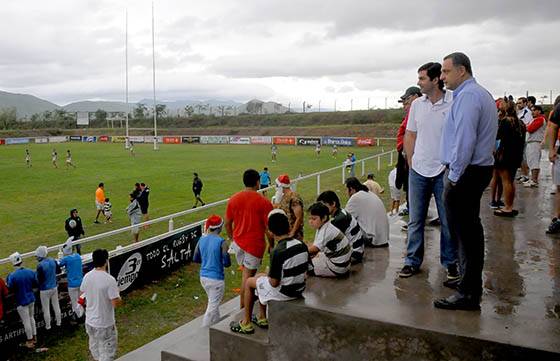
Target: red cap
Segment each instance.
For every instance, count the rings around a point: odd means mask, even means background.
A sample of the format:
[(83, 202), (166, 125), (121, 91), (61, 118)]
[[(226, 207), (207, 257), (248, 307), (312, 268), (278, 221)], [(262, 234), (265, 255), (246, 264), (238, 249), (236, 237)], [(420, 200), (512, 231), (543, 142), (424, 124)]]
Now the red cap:
[(278, 186), (287, 187), (289, 187), (290, 183), (290, 179), (288, 175), (286, 174), (282, 174), (277, 178), (276, 182)]
[(205, 229), (208, 230), (214, 230), (223, 226), (223, 219), (218, 215), (212, 215), (207, 218), (205, 225)]

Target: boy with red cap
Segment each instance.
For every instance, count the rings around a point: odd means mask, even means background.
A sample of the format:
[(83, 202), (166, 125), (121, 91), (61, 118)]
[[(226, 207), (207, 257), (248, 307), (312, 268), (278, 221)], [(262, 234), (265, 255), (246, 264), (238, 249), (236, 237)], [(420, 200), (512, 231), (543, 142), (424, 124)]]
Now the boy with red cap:
[(205, 227), (205, 235), (201, 237), (195, 249), (193, 261), (197, 263), (201, 263), (200, 274), (200, 281), (207, 295), (208, 303), (202, 325), (203, 327), (210, 326), (218, 322), (220, 318), (219, 307), (223, 297), (225, 288), (224, 273), (224, 267), (229, 267), (231, 264), (227, 243), (220, 235), (223, 225), (223, 221), (221, 217), (217, 215), (212, 215), (206, 220)]
[[(229, 239), (233, 240), (230, 247), (236, 256), (237, 262), (243, 268), (241, 290), (242, 295), (245, 287), (246, 280), (250, 277), (254, 276), (261, 263), (266, 246), (265, 241), (265, 234), (268, 222), (268, 214), (273, 208), (270, 201), (257, 192), (260, 187), (260, 176), (259, 172), (253, 169), (247, 169), (243, 175), (243, 181), (245, 186), (245, 190), (238, 192), (230, 198), (227, 204), (225, 226), (227, 233)], [(242, 309), (244, 306), (244, 301), (242, 296), (239, 303)], [(272, 242), (270, 249), (274, 246)]]

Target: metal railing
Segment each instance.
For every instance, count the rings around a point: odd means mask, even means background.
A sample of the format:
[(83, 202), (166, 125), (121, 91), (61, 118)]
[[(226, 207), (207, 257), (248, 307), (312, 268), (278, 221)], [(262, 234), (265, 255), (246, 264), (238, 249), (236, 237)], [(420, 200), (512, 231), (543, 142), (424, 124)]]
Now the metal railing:
[[(174, 231), (174, 219), (209, 209), (218, 206), (227, 204), (229, 198), (206, 204), (203, 206), (174, 213), (137, 224), (124, 227), (114, 230), (86, 237), (78, 240), (73, 243), (75, 245), (81, 245), (103, 239), (129, 231), (137, 227), (142, 227), (166, 221), (168, 222), (168, 232)], [(395, 158), (396, 150), (391, 150), (357, 160), (351, 163), (347, 163), (327, 169), (306, 175), (300, 176), (292, 180), (296, 187), (298, 183), (304, 180), (316, 178), (316, 191), (318, 196), (321, 192), (321, 176), (334, 171), (341, 169), (341, 178), (343, 185), (346, 179), (346, 175), (345, 171), (347, 166), (352, 166), (356, 167), (358, 164), (361, 168), (361, 176), (365, 175), (366, 166), (366, 162), (377, 158), (377, 170), (381, 170), (381, 161), (383, 157), (387, 157), (389, 161), (389, 165), (392, 165)], [(119, 248), (129, 249), (132, 247), (141, 246), (147, 243), (150, 243), (162, 235), (158, 235), (136, 243), (130, 244), (124, 247)], [(63, 244), (62, 243), (53, 246), (47, 247), (48, 252), (59, 251)], [(35, 251), (32, 251), (21, 254), (22, 258), (29, 258), (35, 256)], [(8, 257), (0, 259), (0, 265), (5, 264), (10, 262)], [(190, 224), (184, 227), (194, 226), (203, 223), (204, 219)], [(265, 192), (272, 189), (272, 186), (265, 189), (258, 190), (260, 192)]]

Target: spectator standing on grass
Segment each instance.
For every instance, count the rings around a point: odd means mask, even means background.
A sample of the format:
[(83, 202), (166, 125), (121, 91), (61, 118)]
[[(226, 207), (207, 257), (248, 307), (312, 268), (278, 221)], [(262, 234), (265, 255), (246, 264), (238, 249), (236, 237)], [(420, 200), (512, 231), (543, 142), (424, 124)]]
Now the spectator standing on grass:
[(45, 330), (51, 330), (51, 315), (50, 310), (51, 304), (54, 311), (57, 328), (61, 326), (62, 319), (59, 301), (56, 276), (60, 271), (59, 264), (53, 259), (47, 256), (47, 246), (39, 246), (36, 251), (36, 256), (38, 263), (36, 271), (38, 285), (40, 292), (40, 299), (45, 322)]
[(139, 203), (142, 215), (142, 221), (144, 222), (149, 220), (148, 207), (149, 209), (149, 201), (150, 189), (144, 182), (140, 183), (140, 193), (137, 198), (138, 202)]
[[(502, 184), (502, 191), (505, 203), (501, 208), (499, 202), (495, 200), (491, 207), (495, 207), (494, 215), (504, 217), (513, 217), (517, 215), (517, 211), (513, 209), (516, 189), (514, 178), (517, 170), (520, 167), (523, 160), (523, 154), (525, 147), (525, 142), (526, 134), (525, 125), (517, 116), (514, 103), (509, 101), (504, 101), (500, 103), (496, 148), (494, 155), (494, 170), (498, 176), (496, 184)], [(540, 151), (540, 142), (539, 144), (539, 153)], [(497, 193), (496, 198), (499, 198)]]
[[(281, 210), (275, 209), (268, 215), (268, 227), (276, 245), (271, 252), (269, 274), (261, 273), (247, 279), (245, 290), (241, 295), (245, 304), (244, 315), (241, 321), (232, 321), (229, 326), (232, 332), (247, 334), (254, 334), (254, 328), (252, 324), (264, 329), (268, 328), (267, 307), (268, 301), (287, 301), (301, 297), (306, 285), (306, 273), (310, 267), (309, 255), (305, 244), (301, 241), (288, 236), (289, 224), (286, 214)], [(256, 297), (259, 302), (259, 316), (253, 316), (253, 309)]]
[(140, 223), (141, 223), (141, 219), (142, 215), (141, 211), (140, 206), (136, 198), (134, 193), (130, 193), (129, 198), (130, 202), (126, 209), (126, 211), (131, 223), (131, 226), (134, 226), (131, 231), (133, 238), (133, 242), (138, 242), (139, 238), (139, 233), (140, 231), (139, 226), (135, 226)]
[(447, 272), (447, 282), (459, 280), (458, 257), (456, 239), (451, 238), (446, 217), (443, 197), (444, 177), (445, 168), (441, 162), (439, 149), (445, 117), (450, 111), (453, 101), (453, 95), (451, 91), (445, 90), (443, 82), (440, 78), (441, 74), (441, 64), (436, 62), (430, 62), (421, 66), (418, 70), (418, 85), (424, 95), (412, 102), (408, 115), (408, 121), (404, 141), (404, 149), (407, 156), (409, 171), (409, 185), (408, 190), (409, 202), (408, 241), (404, 265), (399, 273), (399, 277), (409, 277), (419, 273), (424, 258), (424, 231), (430, 200), (433, 194), (441, 222), (440, 233), (440, 262)]
[(103, 205), (105, 200), (104, 183), (99, 183), (97, 190), (96, 188), (95, 197), (95, 203), (97, 211), (96, 217), (94, 222), (95, 224), (99, 224), (100, 223), (98, 219), (100, 215), (103, 211)]
[(345, 182), (349, 199), (345, 208), (351, 215), (355, 217), (364, 233), (365, 241), (366, 246), (374, 248), (381, 248), (389, 246), (389, 223), (385, 208), (382, 201), (378, 196), (370, 192), (356, 177), (350, 177)]
[(289, 236), (303, 241), (304, 237), (303, 228), (303, 219), (304, 215), (303, 206), (303, 201), (302, 197), (291, 189), (291, 182), (289, 176), (286, 174), (282, 174), (276, 180), (276, 184), (281, 193), (275, 197), (275, 207), (283, 210), (286, 214), (290, 223), (290, 229)]
[(84, 276), (83, 281), (80, 287), (81, 295), (80, 299), (85, 301), (86, 305), (85, 316), (86, 314), (85, 324), (86, 332), (89, 339), (89, 349), (93, 358), (100, 361), (110, 361), (114, 360), (117, 350), (117, 331), (115, 321), (114, 309), (121, 304), (121, 300), (117, 283), (114, 277), (109, 274), (107, 270), (109, 254), (107, 250), (103, 249), (97, 249), (92, 254), (92, 261), (94, 269), (90, 271)]
[(197, 263), (201, 263), (200, 272), (200, 282), (207, 295), (208, 303), (202, 324), (203, 327), (211, 326), (220, 320), (220, 316), (219, 307), (224, 295), (225, 287), (224, 267), (230, 267), (231, 263), (227, 243), (220, 235), (223, 225), (223, 219), (217, 215), (212, 215), (205, 221), (205, 228), (206, 234), (200, 238), (194, 251), (193, 261)]
[[(243, 295), (245, 284), (248, 278), (254, 276), (262, 261), (266, 246), (265, 241), (265, 234), (267, 227), (268, 214), (272, 209), (272, 205), (269, 200), (257, 192), (260, 187), (260, 176), (257, 170), (249, 169), (243, 173), (243, 181), (245, 189), (233, 195), (228, 201), (226, 208), (225, 226), (227, 233), (228, 239), (232, 241), (230, 248), (236, 256), (237, 263), (242, 267), (241, 295)], [(244, 306), (244, 300), (242, 296), (239, 301), (242, 309)], [(269, 249), (272, 249), (273, 244), (269, 244)]]
[[(81, 219), (78, 214), (78, 210), (74, 208), (70, 210), (70, 217), (66, 219), (65, 224), (65, 229), (69, 237), (73, 237), (74, 242), (81, 238), (85, 233)], [(77, 244), (75, 247), (78, 254), (81, 254), (81, 245)]]
[(434, 301), (434, 307), (455, 310), (476, 310), (480, 308), (480, 300), (482, 293), (482, 274), (484, 258), (484, 233), (480, 217), (480, 203), (483, 192), (488, 185), (492, 176), (494, 160), (493, 154), (495, 147), (498, 123), (495, 101), (487, 90), (478, 84), (473, 76), (470, 60), (465, 54), (457, 52), (444, 57), (441, 77), (447, 89), (454, 91), (454, 102), (446, 118), (441, 139), (440, 158), (447, 169), (444, 177), (444, 201), (446, 214), (451, 236), (458, 243), (462, 277), (458, 285), (457, 292), (451, 296)]
[(37, 331), (34, 316), (35, 297), (33, 288), (37, 286), (37, 280), (35, 272), (22, 266), (23, 261), (21, 256), (17, 251), (9, 256), (11, 263), (15, 267), (15, 271), (9, 274), (7, 278), (7, 287), (15, 294), (17, 310), (23, 324), (27, 340), (25, 346), (31, 349), (35, 347)]
[(73, 318), (78, 315), (78, 300), (80, 293), (80, 288), (83, 277), (83, 268), (81, 256), (77, 253), (73, 253), (73, 249), (72, 245), (74, 238), (70, 236), (63, 245), (61, 249), (63, 257), (59, 262), (60, 267), (65, 270), (68, 284), (68, 292), (72, 309), (74, 312)]
[(357, 159), (354, 153), (350, 153), (350, 159), (351, 163), (350, 172), (350, 176), (353, 177), (355, 176), (355, 172), (356, 162)]
[(531, 175), (531, 179), (527, 182), (524, 183), (524, 187), (538, 187), (539, 182), (538, 180), (540, 171), (541, 151), (541, 144), (543, 141), (545, 136), (546, 122), (543, 112), (543, 108), (538, 105), (533, 105), (531, 109), (533, 119), (526, 127), (527, 132), (526, 145), (527, 162)]
[(197, 173), (193, 173), (194, 176), (192, 186), (192, 190), (195, 198), (195, 202), (192, 208), (197, 208), (199, 201), (203, 207), (205, 204), (201, 197), (202, 187), (203, 189), (203, 183), (199, 177)]
[[(260, 189), (265, 189), (269, 187), (270, 185), (271, 178), (267, 167), (264, 167), (263, 171), (260, 174)], [(266, 197), (266, 193), (264, 191), (263, 193)]]
[(367, 180), (363, 183), (368, 189), (371, 192), (379, 196), (384, 192), (384, 190), (379, 183), (375, 181), (375, 177), (373, 173), (369, 173), (367, 176)]

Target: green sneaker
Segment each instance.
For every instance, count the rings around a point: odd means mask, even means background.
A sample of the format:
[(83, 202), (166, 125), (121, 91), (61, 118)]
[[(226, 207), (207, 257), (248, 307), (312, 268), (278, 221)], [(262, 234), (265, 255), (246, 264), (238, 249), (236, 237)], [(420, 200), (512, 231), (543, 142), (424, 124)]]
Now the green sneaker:
[(241, 322), (243, 321), (232, 321), (230, 324), (230, 330), (233, 332), (243, 334), (252, 334), (254, 333), (254, 329), (252, 325), (250, 323), (246, 325)]
[(259, 328), (268, 329), (269, 326), (267, 318), (262, 319), (258, 319), (258, 317), (254, 315), (253, 315), (251, 319), (252, 323), (253, 323), (259, 327)]

